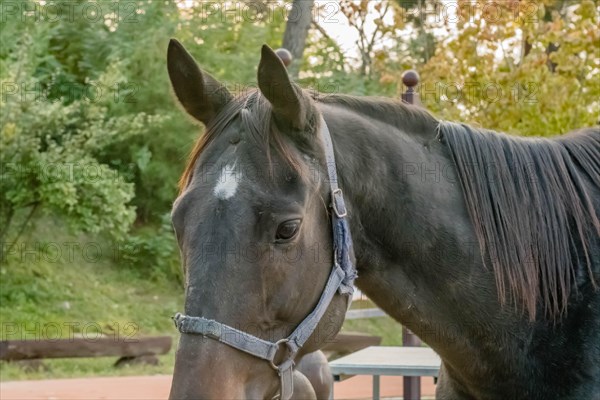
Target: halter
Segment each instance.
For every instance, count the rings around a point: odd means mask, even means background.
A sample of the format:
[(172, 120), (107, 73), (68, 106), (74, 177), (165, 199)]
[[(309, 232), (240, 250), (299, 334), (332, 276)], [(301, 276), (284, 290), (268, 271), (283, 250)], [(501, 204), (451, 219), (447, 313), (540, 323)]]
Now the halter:
[[(338, 185), (335, 159), (330, 132), (322, 115), (320, 121), (322, 134), (321, 138), (324, 145), (328, 176), (330, 185), (331, 205), (331, 219), (333, 235), (333, 249), (334, 263), (327, 282), (318, 303), (311, 313), (305, 318), (289, 336), (274, 342), (267, 341), (219, 322), (201, 317), (188, 316), (177, 313), (173, 318), (176, 328), (183, 334), (198, 334), (213, 339), (266, 361), (276, 370), (280, 378), (279, 400), (289, 400), (293, 393), (293, 367), (296, 354), (312, 334), (324, 314), (336, 292), (346, 295), (349, 307), (354, 289), (354, 280), (357, 276), (356, 271), (352, 263), (352, 241), (347, 218), (347, 213), (342, 190)], [(277, 353), (287, 347), (287, 357), (278, 366), (273, 362)]]

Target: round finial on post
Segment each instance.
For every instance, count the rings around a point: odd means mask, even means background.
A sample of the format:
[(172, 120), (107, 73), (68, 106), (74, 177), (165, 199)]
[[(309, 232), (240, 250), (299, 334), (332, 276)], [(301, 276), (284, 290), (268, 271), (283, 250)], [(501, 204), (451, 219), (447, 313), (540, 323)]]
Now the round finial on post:
[(420, 80), (420, 77), (418, 73), (414, 70), (406, 70), (402, 75), (402, 80), (403, 84), (410, 88), (417, 86)]
[(293, 59), (291, 52), (284, 48), (280, 48), (274, 51), (277, 55), (282, 61), (286, 68), (292, 63)]
[(402, 94), (402, 100), (406, 103), (421, 106), (419, 96), (415, 89), (418, 84), (419, 84), (420, 78), (419, 74), (414, 70), (406, 70), (402, 75), (402, 82), (407, 88), (406, 92)]

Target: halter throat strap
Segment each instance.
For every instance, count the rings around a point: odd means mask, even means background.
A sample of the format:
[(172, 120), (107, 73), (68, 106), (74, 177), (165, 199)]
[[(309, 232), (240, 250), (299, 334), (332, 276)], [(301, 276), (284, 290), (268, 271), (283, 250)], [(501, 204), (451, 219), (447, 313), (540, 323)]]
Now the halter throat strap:
[[(325, 152), (331, 199), (331, 219), (333, 235), (333, 243), (334, 263), (325, 287), (315, 308), (296, 328), (288, 337), (275, 342), (267, 341), (217, 321), (200, 317), (187, 316), (177, 313), (173, 318), (176, 327), (182, 334), (197, 334), (213, 339), (256, 357), (267, 361), (277, 372), (280, 378), (280, 388), (279, 399), (284, 400), (289, 400), (293, 393), (293, 372), (294, 360), (298, 351), (313, 333), (328, 307), (336, 292), (347, 295), (349, 307), (354, 289), (354, 281), (357, 275), (352, 261), (353, 257), (352, 242), (347, 217), (347, 211), (342, 192), (338, 185), (337, 173), (333, 145), (330, 133), (325, 121), (321, 115), (320, 124), (321, 138)], [(287, 350), (285, 359), (277, 366), (274, 361), (280, 350)]]

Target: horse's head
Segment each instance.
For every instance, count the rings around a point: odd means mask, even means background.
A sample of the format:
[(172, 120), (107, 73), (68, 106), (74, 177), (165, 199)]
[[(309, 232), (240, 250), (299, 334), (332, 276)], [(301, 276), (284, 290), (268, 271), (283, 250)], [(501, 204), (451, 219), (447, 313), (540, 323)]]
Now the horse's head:
[[(327, 174), (324, 147), (319, 138), (321, 122), (314, 100), (289, 80), (285, 66), (270, 48), (264, 46), (258, 72), (258, 90), (252, 90), (235, 98), (210, 75), (200, 70), (194, 60), (178, 42), (171, 41), (168, 52), (168, 71), (177, 99), (190, 115), (208, 127), (195, 149), (181, 183), (181, 193), (173, 205), (172, 219), (179, 245), (186, 277), (185, 314), (189, 317), (203, 317), (254, 336), (250, 338), (218, 328), (218, 334), (183, 334), (177, 351), (171, 398), (236, 398), (271, 399), (279, 391), (279, 378), (271, 363), (222, 342), (224, 335), (230, 335), (228, 340), (251, 347), (260, 340), (274, 343), (289, 336), (317, 305), (332, 270), (333, 259), (331, 218), (328, 206), (331, 195)], [(314, 332), (296, 354), (300, 355), (315, 350), (337, 333), (343, 321), (348, 296), (335, 294)], [(278, 366), (293, 350), (282, 344), (275, 353), (273, 364)], [(199, 329), (212, 329), (209, 322)]]

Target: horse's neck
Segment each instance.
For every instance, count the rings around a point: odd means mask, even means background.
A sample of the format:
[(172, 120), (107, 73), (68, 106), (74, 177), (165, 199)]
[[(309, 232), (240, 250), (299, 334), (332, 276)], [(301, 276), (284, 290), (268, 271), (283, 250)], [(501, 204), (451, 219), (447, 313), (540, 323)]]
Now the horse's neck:
[[(427, 336), (427, 330), (435, 329), (434, 334), (441, 332), (459, 335), (465, 332), (452, 332), (450, 326), (459, 318), (450, 311), (472, 307), (487, 314), (497, 314), (493, 275), (481, 265), (477, 242), (465, 206), (459, 182), (455, 179), (453, 166), (443, 145), (436, 140), (435, 126), (431, 126), (431, 132), (413, 132), (339, 109), (325, 114), (335, 144), (340, 182), (348, 203), (359, 276), (358, 284), (365, 293), (389, 314), (418, 333)], [(475, 297), (473, 288), (477, 285), (490, 288), (489, 300)], [(445, 330), (440, 326), (430, 326), (432, 321), (447, 325)]]
[[(570, 323), (557, 330), (553, 325), (542, 323), (531, 324), (509, 304), (503, 308), (499, 304), (493, 270), (483, 265), (473, 226), (467, 212), (460, 183), (455, 176), (455, 169), (445, 145), (435, 140), (435, 126), (428, 132), (412, 132), (409, 127), (393, 126), (340, 108), (325, 110), (325, 117), (333, 137), (340, 183), (347, 201), (359, 276), (356, 283), (380, 308), (409, 328), (434, 349), (443, 358), (445, 389), (451, 392), (449, 380), (454, 388), (468, 388), (480, 398), (493, 398), (489, 394), (501, 393), (494, 398), (512, 398), (530, 386), (533, 394), (539, 391), (539, 385), (529, 386), (532, 371), (536, 370), (539, 361), (529, 350), (540, 350), (536, 345), (554, 349), (545, 363), (572, 360), (573, 365), (592, 365), (579, 360), (585, 353), (586, 360), (596, 360), (598, 353), (591, 343), (599, 343), (592, 324), (583, 334), (572, 331), (582, 332), (583, 320), (593, 321), (589, 310), (597, 310), (598, 297), (588, 289), (588, 300), (569, 313)], [(549, 379), (544, 384), (548, 393), (554, 393), (565, 381)], [(583, 367), (571, 373), (575, 382), (588, 371)], [(572, 340), (582, 351), (575, 354), (564, 343)], [(510, 381), (516, 384), (499, 387), (497, 382)]]
[(448, 240), (465, 237), (465, 230), (471, 230), (459, 183), (455, 180), (451, 161), (443, 147), (435, 137), (435, 126), (431, 126), (431, 132), (412, 132), (340, 108), (325, 114), (333, 138), (340, 184), (349, 204), (351, 225), (359, 264), (371, 257), (372, 250), (382, 250), (390, 261), (397, 262), (411, 254), (399, 254), (406, 246), (429, 247), (433, 246), (437, 237)]

